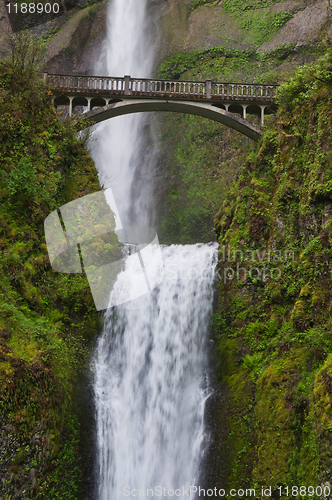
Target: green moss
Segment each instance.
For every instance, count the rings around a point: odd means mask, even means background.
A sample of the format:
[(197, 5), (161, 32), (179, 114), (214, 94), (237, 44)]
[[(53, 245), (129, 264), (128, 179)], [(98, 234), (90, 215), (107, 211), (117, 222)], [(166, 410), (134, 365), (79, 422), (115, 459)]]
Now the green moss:
[(281, 2), (284, 0), (228, 0), (223, 1), (223, 6), (227, 12), (230, 12), (235, 15), (240, 15), (242, 12), (254, 9), (265, 8)]
[[(157, 77), (168, 79), (206, 80), (210, 78), (215, 81), (233, 81), (273, 84), (285, 80), (284, 72), (280, 72), (279, 66), (287, 61), (294, 69), (298, 67), (297, 57), (310, 58), (322, 56), (325, 52), (325, 46), (318, 44), (310, 47), (305, 46), (295, 50), (295, 44), (281, 45), (276, 49), (262, 55), (253, 50), (243, 50), (231, 49), (225, 46), (217, 47), (201, 50), (194, 50), (190, 52), (174, 52), (163, 60), (157, 73)], [(271, 18), (265, 17), (259, 12), (258, 20), (266, 19), (266, 32), (271, 33)], [(256, 37), (252, 32), (257, 28), (257, 37), (259, 37), (260, 27), (251, 26), (251, 32), (246, 35)], [(286, 13), (279, 13), (284, 19), (289, 15)], [(275, 23), (278, 24), (278, 15), (275, 19)]]
[(188, 10), (191, 12), (196, 9), (202, 6), (207, 5), (212, 5), (216, 4), (218, 0), (191, 0), (191, 3)]
[[(12, 494), (10, 476), (13, 472), (23, 482), (25, 490), (36, 498), (76, 499), (78, 486), (82, 476), (82, 461), (79, 456), (78, 439), (80, 420), (73, 403), (77, 382), (88, 361), (89, 345), (101, 326), (85, 275), (64, 274), (55, 272), (50, 266), (44, 234), (44, 220), (53, 210), (70, 201), (100, 189), (94, 165), (83, 144), (77, 140), (75, 130), (67, 123), (61, 123), (50, 103), (50, 92), (31, 70), (29, 78), (26, 69), (2, 62), (0, 66), (0, 199), (0, 412), (2, 425), (12, 429), (12, 434), (23, 450), (17, 452), (9, 447), (6, 455), (1, 457), (0, 464), (3, 481), (0, 486), (1, 499)], [(95, 241), (98, 248), (112, 253), (117, 251), (117, 241)]]
[(218, 74), (233, 74), (242, 69), (244, 70), (252, 69), (259, 57), (254, 51), (229, 49), (223, 46), (203, 50), (201, 51), (195, 50), (189, 53), (176, 52), (172, 54), (162, 62), (157, 74), (161, 78), (173, 78), (177, 79), (181, 77), (183, 79), (188, 78), (192, 75), (196, 74), (200, 74), (200, 79), (208, 78), (212, 77), (216, 78)]
[(245, 11), (242, 16), (241, 21), (241, 28), (248, 32), (248, 37), (254, 45), (258, 46), (267, 41), (273, 38), (275, 34), (287, 21), (293, 17), (291, 13), (285, 12), (272, 13), (269, 9), (254, 11)]
[[(223, 362), (223, 380), (230, 418), (227, 424), (234, 443), (228, 477), (228, 484), (270, 485), (277, 495), (279, 487), (292, 484), (314, 486), (328, 480), (332, 463), (330, 441), (331, 413), (331, 356), (332, 348), (329, 298), (331, 294), (330, 235), (330, 164), (327, 153), (332, 148), (331, 125), (332, 54), (330, 49), (326, 57), (301, 69), (279, 88), (279, 114), (266, 130), (256, 153), (251, 154), (216, 217), (216, 230), (224, 252), (220, 251), (220, 294), (222, 301), (215, 325), (217, 332), (217, 358), (229, 360), (230, 346), (233, 362)], [(248, 394), (252, 393), (251, 410), (244, 413), (247, 426), (243, 426), (240, 416), (244, 407), (238, 404), (243, 401), (249, 404)], [(249, 269), (261, 269), (266, 266), (267, 279), (252, 277)], [(241, 280), (230, 269), (238, 264), (243, 268)], [(246, 452), (250, 442), (254, 447), (250, 456)], [(254, 255), (254, 259), (246, 259), (240, 255)], [(279, 272), (271, 278), (271, 269)]]
[(157, 229), (160, 241), (165, 244), (183, 243), (208, 242), (214, 239), (213, 226), (213, 214), (223, 200), (227, 191), (227, 187), (234, 178), (237, 170), (236, 164), (244, 157), (249, 148), (249, 140), (241, 139), (240, 147), (236, 148), (237, 139), (235, 133), (229, 129), (211, 121), (188, 115), (180, 115), (171, 114), (160, 117), (161, 128), (160, 139), (162, 147), (165, 152), (159, 168), (163, 175), (167, 172), (166, 179), (161, 187), (162, 192), (158, 194), (156, 204), (160, 222)]

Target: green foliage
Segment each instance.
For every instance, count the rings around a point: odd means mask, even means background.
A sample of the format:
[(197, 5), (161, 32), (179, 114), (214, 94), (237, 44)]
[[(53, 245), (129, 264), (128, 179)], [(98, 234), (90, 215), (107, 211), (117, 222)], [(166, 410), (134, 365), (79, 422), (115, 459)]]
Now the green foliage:
[(190, 70), (197, 67), (198, 63), (201, 67), (205, 62), (209, 64), (221, 58), (224, 62), (226, 58), (231, 58), (237, 61), (233, 64), (240, 64), (244, 60), (248, 60), (248, 58), (255, 58), (254, 51), (242, 50), (244, 51), (229, 49), (223, 46), (221, 47), (216, 47), (199, 51), (195, 50), (190, 53), (186, 53), (180, 52), (171, 54), (170, 56), (161, 63), (157, 76), (160, 78), (170, 78), (179, 79), (181, 75)]
[(25, 158), (21, 158), (16, 168), (11, 171), (8, 178), (8, 185), (7, 189), (10, 196), (13, 196), (18, 193), (22, 194), (24, 196), (31, 197), (36, 194), (37, 190), (36, 179), (37, 181), (37, 171), (36, 167), (32, 163), (32, 162)]
[(9, 58), (5, 61), (0, 61), (0, 72), (3, 67), (8, 71), (6, 79), (14, 91), (22, 91), (25, 87), (25, 79), (28, 79), (30, 85), (38, 81), (38, 73), (41, 69), (40, 63), (41, 47), (37, 40), (30, 32), (24, 31), (19, 31), (19, 32), (11, 34), (8, 39), (10, 54)]
[(282, 2), (283, 0), (276, 1), (274, 0), (251, 0), (247, 1), (239, 0), (225, 0), (223, 3), (223, 7), (227, 13), (238, 19), (238, 28), (242, 29), (248, 42), (252, 43), (256, 46), (260, 46), (264, 42), (270, 40), (275, 34), (288, 20), (292, 18), (292, 13), (286, 11), (274, 12), (269, 8), (274, 4)]
[(76, 417), (69, 417), (66, 427), (65, 443), (53, 464), (54, 470), (51, 477), (42, 482), (41, 486), (36, 498), (44, 500), (77, 500), (78, 486), (81, 480), (80, 475), (80, 467), (78, 457), (79, 429), (79, 423)]
[(191, 3), (189, 7), (189, 12), (191, 12), (196, 9), (204, 5), (210, 4), (212, 3), (216, 3), (212, 0), (191, 0)]
[(252, 11), (245, 11), (242, 17), (241, 24), (242, 29), (251, 31), (252, 33), (253, 40), (256, 45), (260, 45), (264, 42), (272, 38), (278, 29), (280, 29), (288, 20), (292, 18), (292, 14), (285, 12), (272, 13), (269, 10), (265, 11)]
[[(160, 198), (161, 202), (157, 209), (161, 221), (157, 230), (160, 241), (164, 244), (206, 242), (214, 240), (213, 225), (213, 214), (226, 195), (227, 187), (234, 178), (237, 166), (249, 148), (249, 140), (242, 139), (239, 148), (235, 148), (235, 134), (229, 129), (209, 120), (189, 115), (178, 116), (173, 114), (161, 117), (164, 153), (162, 163), (167, 162), (167, 167), (171, 177), (164, 186), (165, 190)], [(221, 142), (222, 137), (227, 146), (222, 149)], [(224, 167), (229, 159), (229, 168)]]
[(247, 354), (244, 358), (243, 363), (243, 365), (245, 369), (254, 373), (259, 369), (261, 362), (263, 358), (263, 354), (262, 352), (258, 352), (251, 355)]
[[(33, 55), (29, 52), (21, 59), (14, 59), (0, 64), (0, 319), (0, 421), (13, 429), (12, 434), (21, 447), (19, 451), (6, 449), (7, 455), (0, 457), (0, 470), (4, 480), (0, 486), (0, 496), (5, 499), (12, 483), (8, 480), (12, 463), (25, 490), (30, 492), (33, 473), (36, 479), (34, 498), (77, 498), (76, 492), (82, 473), (77, 446), (77, 430), (79, 426), (73, 404), (73, 391), (81, 371), (87, 363), (89, 344), (100, 326), (87, 280), (84, 275), (68, 275), (55, 272), (50, 266), (44, 235), (44, 221), (51, 211), (72, 200), (100, 189), (94, 164), (83, 144), (76, 137), (76, 131), (67, 123), (60, 122), (50, 102), (50, 92), (32, 71)], [(39, 444), (32, 439), (35, 434), (41, 436)], [(116, 250), (116, 242), (112, 241), (110, 252)]]
[[(256, 153), (251, 154), (216, 217), (216, 226), (220, 244), (225, 247), (241, 251), (274, 249), (295, 256), (274, 262), (265, 257), (264, 262), (255, 262), (255, 268), (263, 264), (268, 268), (280, 269), (279, 278), (256, 281), (248, 278), (220, 282), (222, 309), (217, 323), (225, 333), (216, 337), (219, 358), (223, 367), (222, 380), (227, 386), (228, 428), (232, 434), (237, 452), (231, 455), (231, 465), (226, 482), (235, 487), (244, 480), (251, 484), (271, 484), (277, 493), (277, 486), (292, 484), (317, 485), (329, 480), (331, 457), (328, 453), (332, 420), (330, 401), (331, 367), (331, 308), (330, 299), (332, 291), (331, 259), (331, 159), (328, 152), (332, 149), (331, 50), (327, 49), (326, 55), (314, 64), (301, 67), (279, 90), (279, 109), (277, 117), (266, 130)], [(248, 449), (250, 442), (254, 444), (253, 455), (239, 454), (242, 449)], [(248, 400), (252, 394), (252, 410), (247, 411), (243, 402)], [(245, 261), (240, 265), (248, 269), (253, 264)]]
[(274, 4), (282, 2), (284, 0), (228, 0), (224, 0), (223, 5), (226, 11), (231, 13), (235, 15), (240, 15), (244, 11), (255, 9), (264, 8), (271, 6)]
[(24, 203), (41, 201), (47, 203), (52, 209), (54, 197), (55, 197), (61, 180), (61, 176), (60, 172), (51, 173), (46, 180), (44, 176), (39, 176), (37, 168), (33, 163), (33, 158), (24, 157), (20, 159), (16, 167), (11, 170), (7, 179), (7, 189), (9, 196)]
[(305, 65), (299, 68), (297, 72), (288, 81), (283, 83), (278, 89), (277, 96), (283, 112), (291, 112), (301, 104), (308, 105), (309, 100), (315, 97), (324, 84), (328, 86), (328, 87), (332, 85), (332, 49), (329, 49), (324, 57), (319, 59), (316, 65)]
[[(295, 44), (285, 44), (268, 53), (260, 54), (253, 50), (244, 50), (230, 49), (224, 46), (207, 49), (200, 51), (195, 50), (191, 52), (177, 52), (172, 54), (161, 63), (157, 76), (160, 78), (171, 79), (204, 80), (210, 78), (215, 81), (235, 81), (273, 84), (285, 81), (283, 74), (277, 69), (287, 58), (298, 57), (299, 52), (305, 57), (318, 57), (325, 53), (325, 47), (320, 45), (309, 47), (305, 47), (295, 50)], [(262, 37), (269, 36), (289, 18), (289, 14), (284, 12), (274, 14), (248, 11), (243, 14), (243, 23), (247, 18), (248, 29), (243, 30), (252, 37), (252, 43), (258, 43), (257, 40), (262, 41)], [(322, 76), (326, 78), (325, 72)]]
[(310, 241), (306, 247), (303, 252), (303, 255), (306, 256), (315, 251), (321, 252), (323, 247), (322, 248), (322, 243), (320, 237), (316, 237)]

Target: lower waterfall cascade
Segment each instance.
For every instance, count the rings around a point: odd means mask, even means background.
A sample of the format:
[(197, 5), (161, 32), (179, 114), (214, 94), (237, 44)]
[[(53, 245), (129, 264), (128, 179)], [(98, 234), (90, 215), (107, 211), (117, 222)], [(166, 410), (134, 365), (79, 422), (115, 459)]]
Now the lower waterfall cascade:
[[(217, 257), (217, 243), (182, 246), (173, 245), (161, 248), (165, 274), (161, 284), (151, 292), (135, 300), (107, 310), (103, 332), (99, 339), (93, 364), (95, 382), (94, 387), (97, 417), (98, 487), (99, 500), (119, 500), (125, 496), (129, 496), (132, 489), (158, 492), (157, 488), (166, 488), (166, 491), (185, 488), (197, 484), (201, 457), (207, 441), (204, 428), (204, 405), (211, 392), (209, 387), (207, 367), (207, 352), (208, 334), (213, 302), (213, 287)], [(121, 272), (111, 294), (121, 293)], [(130, 276), (131, 261), (127, 260), (123, 272)]]

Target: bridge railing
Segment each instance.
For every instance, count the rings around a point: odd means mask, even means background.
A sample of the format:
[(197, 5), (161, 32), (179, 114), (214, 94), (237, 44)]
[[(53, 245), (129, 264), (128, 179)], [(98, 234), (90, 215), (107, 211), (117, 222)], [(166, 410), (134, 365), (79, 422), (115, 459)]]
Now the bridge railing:
[(47, 74), (46, 79), (44, 78), (50, 85), (57, 88), (61, 88), (72, 91), (100, 91), (113, 92), (117, 94), (124, 94), (125, 88), (125, 79), (120, 77), (102, 77), (80, 76), (73, 76), (57, 75)]
[(224, 97), (222, 98), (231, 97), (256, 98), (261, 98), (274, 99), (277, 86), (275, 85), (246, 84), (220, 83), (212, 83), (212, 94), (211, 98), (218, 97)]
[(130, 78), (129, 83), (129, 95), (137, 95), (172, 96), (177, 97), (194, 96), (203, 98), (206, 94), (206, 86), (205, 82), (196, 82), (172, 80), (146, 79), (140, 79)]
[(209, 80), (203, 82), (155, 79), (133, 78), (129, 76), (119, 77), (70, 76), (60, 75), (54, 75), (44, 73), (44, 80), (54, 87), (63, 89), (69, 92), (82, 92), (87, 91), (110, 94), (134, 96), (167, 97), (192, 98), (213, 100), (218, 99), (241, 100), (274, 100), (278, 85), (249, 84), (237, 83), (220, 83)]

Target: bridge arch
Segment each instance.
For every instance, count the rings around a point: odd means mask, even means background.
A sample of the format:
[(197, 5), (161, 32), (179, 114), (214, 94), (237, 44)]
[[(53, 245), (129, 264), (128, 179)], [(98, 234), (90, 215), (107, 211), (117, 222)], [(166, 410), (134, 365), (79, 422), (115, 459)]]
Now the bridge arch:
[(87, 127), (114, 117), (133, 113), (142, 112), (160, 111), (185, 113), (205, 117), (223, 124), (236, 130), (254, 140), (258, 140), (261, 134), (261, 128), (251, 123), (244, 118), (238, 116), (231, 112), (208, 103), (197, 102), (193, 101), (168, 100), (154, 99), (126, 99), (108, 104), (98, 108), (93, 109), (83, 115), (75, 116), (72, 120), (79, 125), (79, 129), (82, 130)]

